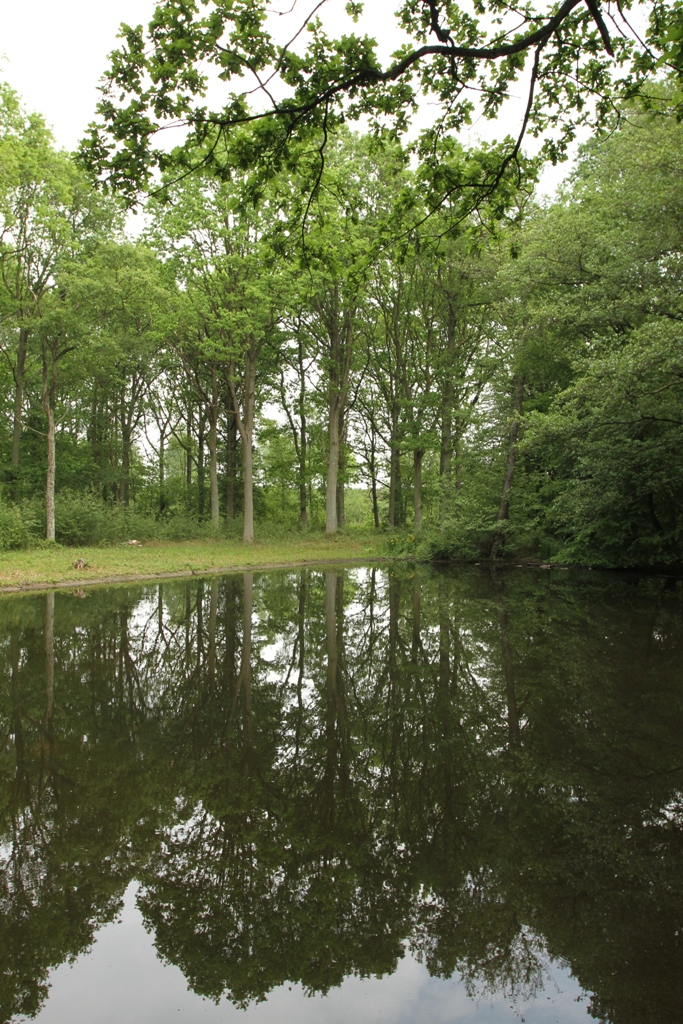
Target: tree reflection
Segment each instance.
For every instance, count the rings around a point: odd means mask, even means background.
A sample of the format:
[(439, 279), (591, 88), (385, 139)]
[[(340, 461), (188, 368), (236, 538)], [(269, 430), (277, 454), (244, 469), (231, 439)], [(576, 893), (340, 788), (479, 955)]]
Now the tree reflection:
[(180, 966), (196, 993), (246, 1006), (283, 982), (300, 982), (308, 992), (325, 992), (348, 976), (392, 973), (408, 946), (436, 976), (462, 975), (472, 992), (534, 994), (552, 958), (567, 963), (591, 998), (593, 1017), (618, 1024), (677, 1021), (681, 1002), (683, 707), (681, 589), (663, 582), (459, 570), (457, 575), (399, 570), (310, 570), (90, 593), (86, 602), (64, 594), (0, 602), (1, 769), (0, 994), (4, 1019), (40, 1008), (50, 968), (88, 948), (98, 927), (115, 915), (129, 880), (142, 882), (139, 903), (161, 957)]

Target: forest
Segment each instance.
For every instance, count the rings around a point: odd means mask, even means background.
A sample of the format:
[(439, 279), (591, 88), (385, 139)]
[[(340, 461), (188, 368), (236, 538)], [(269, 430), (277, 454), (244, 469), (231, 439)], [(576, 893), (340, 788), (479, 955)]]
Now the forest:
[[(648, 98), (621, 102), (610, 127), (582, 146), (576, 165), (551, 201), (535, 192), (541, 161), (529, 158), (506, 165), (494, 143), (468, 147), (444, 134), (430, 157), (387, 133), (356, 131), (341, 124), (327, 137), (324, 155), (304, 142), (255, 195), (248, 173), (214, 164), (182, 176), (170, 171), (135, 219), (115, 192), (99, 189), (81, 160), (58, 149), (41, 115), (27, 112), (9, 84), (0, 93), (0, 550), (44, 544), (106, 544), (130, 539), (241, 536), (247, 544), (270, 531), (384, 530), (393, 549), (431, 559), (527, 558), (608, 567), (660, 567), (680, 563), (683, 499), (683, 138), (678, 95), (655, 82)], [(470, 204), (465, 189), (447, 190), (448, 176), (472, 180), (497, 161), (497, 188)], [(251, 128), (246, 125), (232, 142), (249, 149)]]

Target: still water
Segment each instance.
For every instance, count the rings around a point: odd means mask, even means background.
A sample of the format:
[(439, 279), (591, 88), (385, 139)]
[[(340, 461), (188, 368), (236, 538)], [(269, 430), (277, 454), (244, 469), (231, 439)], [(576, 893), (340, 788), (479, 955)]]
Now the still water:
[(574, 572), (464, 568), (448, 571), (334, 567), (0, 599), (0, 1021), (48, 1024), (233, 1024), (435, 1023), (440, 1024), (569, 1024), (592, 1019), (611, 1024), (672, 1024), (683, 1019), (683, 585), (681, 581)]

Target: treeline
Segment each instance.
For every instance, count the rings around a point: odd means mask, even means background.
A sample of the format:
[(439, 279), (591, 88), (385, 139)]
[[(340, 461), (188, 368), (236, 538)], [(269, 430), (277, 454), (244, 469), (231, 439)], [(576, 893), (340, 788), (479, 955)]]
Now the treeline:
[(449, 139), (415, 166), (399, 144), (343, 132), (329, 138), (323, 151), (299, 149), (267, 186), (256, 187), (246, 171), (216, 164), (171, 181), (145, 204), (143, 232), (128, 238), (117, 199), (98, 192), (70, 157), (57, 151), (41, 118), (24, 114), (15, 94), (5, 86), (0, 111), (1, 296), (0, 445), (3, 466), (0, 546), (21, 546), (40, 536), (75, 543), (234, 530), (253, 541), (255, 525), (335, 531), (352, 523), (389, 531), (423, 554), (457, 557), (553, 557), (599, 565), (653, 565), (679, 562), (683, 504), (683, 349), (681, 287), (683, 236), (683, 130), (660, 92), (647, 109), (625, 107), (610, 137), (591, 141), (557, 201), (541, 206), (533, 198), (534, 163), (510, 164), (487, 200), (473, 208), (462, 186), (443, 202), (450, 181), (478, 177), (493, 149), (465, 150)]

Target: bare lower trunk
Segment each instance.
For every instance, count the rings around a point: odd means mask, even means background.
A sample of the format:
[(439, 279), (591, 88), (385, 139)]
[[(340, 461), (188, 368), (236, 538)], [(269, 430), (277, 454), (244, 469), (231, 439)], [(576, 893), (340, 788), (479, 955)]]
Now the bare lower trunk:
[(253, 434), (255, 407), (255, 377), (256, 361), (259, 349), (255, 339), (252, 339), (251, 347), (245, 351), (242, 412), (240, 412), (233, 376), (231, 375), (230, 386), (236, 423), (240, 436), (242, 447), (244, 498), (244, 512), (243, 543), (250, 544), (254, 541), (253, 465)]
[(414, 500), (414, 527), (415, 531), (419, 531), (422, 526), (423, 509), (422, 506), (422, 467), (424, 451), (415, 449), (413, 457), (413, 478)]
[(198, 445), (197, 468), (198, 502), (198, 514), (200, 519), (204, 518), (205, 504), (205, 461), (204, 457), (205, 439), (205, 413), (202, 409), (199, 420), (198, 429)]
[(333, 396), (330, 402), (328, 434), (328, 461), (326, 495), (326, 534), (334, 534), (338, 529), (337, 506), (337, 490), (339, 470), (341, 402), (338, 396)]
[(251, 436), (251, 431), (249, 431), (249, 436), (248, 443), (243, 443), (243, 465), (244, 487), (244, 518), (243, 541), (246, 545), (254, 542), (254, 515), (253, 492), (253, 454)]
[(122, 422), (122, 473), (120, 497), (124, 504), (128, 507), (130, 500), (130, 468), (131, 442), (130, 429)]
[(12, 495), (14, 500), (18, 500), (18, 473), (20, 450), (20, 442), (22, 426), (24, 377), (28, 340), (28, 332), (22, 327), (19, 333), (19, 341), (17, 353), (17, 363), (15, 373), (15, 387), (12, 446), (11, 445)]
[(165, 496), (164, 492), (165, 484), (165, 467), (164, 463), (165, 453), (165, 432), (162, 431), (160, 435), (159, 450), (159, 482), (160, 486), (159, 497), (159, 509), (160, 513), (163, 513), (165, 506)]
[(55, 541), (55, 425), (54, 410), (48, 401), (46, 406), (47, 426), (47, 464), (46, 487), (46, 540)]
[(219, 527), (220, 520), (217, 467), (217, 434), (218, 412), (217, 399), (211, 403), (210, 412), (209, 436), (208, 440), (209, 454), (210, 498), (211, 520), (214, 530)]
[(495, 558), (504, 544), (504, 532), (502, 524), (507, 521), (509, 514), (509, 501), (514, 472), (516, 457), (516, 451), (520, 430), (520, 418), (524, 395), (524, 376), (520, 375), (517, 382), (513, 405), (513, 416), (510, 429), (507, 461), (500, 507), (497, 517), (498, 526), (495, 532), (490, 553), (490, 558)]
[(236, 426), (234, 413), (230, 407), (227, 416), (228, 421), (226, 451), (226, 518), (231, 521), (235, 515), (236, 468)]
[(389, 505), (389, 526), (392, 527), (398, 526), (402, 520), (401, 487), (401, 476), (400, 453), (396, 445), (392, 445), (390, 464), (390, 482)]

